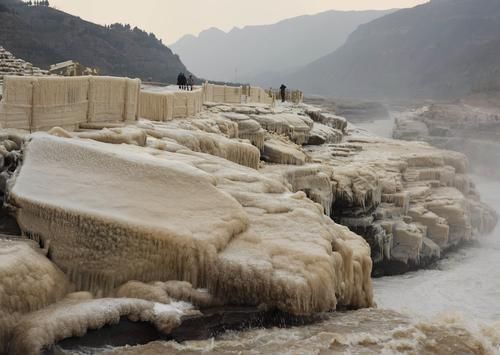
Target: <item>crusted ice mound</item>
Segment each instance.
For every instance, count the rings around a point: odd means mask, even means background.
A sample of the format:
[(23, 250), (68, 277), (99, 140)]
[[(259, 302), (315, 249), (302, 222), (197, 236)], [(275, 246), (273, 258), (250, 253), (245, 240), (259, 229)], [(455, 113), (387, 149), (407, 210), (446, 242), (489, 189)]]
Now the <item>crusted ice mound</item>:
[(134, 322), (150, 322), (162, 333), (167, 334), (181, 324), (181, 315), (195, 312), (189, 304), (181, 302), (166, 305), (138, 299), (110, 299), (99, 299), (77, 300), (67, 299), (38, 311), (24, 316), (14, 330), (12, 339), (9, 345), (9, 353), (14, 354), (36, 355), (41, 353), (44, 348), (67, 338), (86, 335), (87, 331), (99, 329), (106, 325), (111, 325), (119, 323), (121, 317), (125, 317)]
[(23, 314), (35, 311), (63, 298), (67, 292), (69, 285), (65, 275), (43, 255), (36, 251), (35, 247), (26, 241), (6, 240), (0, 238), (0, 353), (5, 352), (14, 327)]
[(190, 282), (194, 288), (203, 288), (226, 304), (253, 305), (264, 304), (296, 315), (335, 309), (338, 304), (356, 307), (370, 306), (372, 302), (370, 248), (364, 240), (324, 215), (322, 207), (308, 199), (303, 192), (292, 193), (282, 182), (271, 179), (254, 170), (217, 157), (184, 149), (173, 152), (133, 145), (113, 145), (86, 139), (64, 138), (37, 133), (27, 145), (23, 164), (11, 192), (12, 203), (17, 207), (17, 219), (24, 233), (48, 245), (51, 258), (70, 278), (80, 290), (92, 291), (99, 295), (108, 295), (117, 287), (131, 280), (146, 282), (176, 280)]

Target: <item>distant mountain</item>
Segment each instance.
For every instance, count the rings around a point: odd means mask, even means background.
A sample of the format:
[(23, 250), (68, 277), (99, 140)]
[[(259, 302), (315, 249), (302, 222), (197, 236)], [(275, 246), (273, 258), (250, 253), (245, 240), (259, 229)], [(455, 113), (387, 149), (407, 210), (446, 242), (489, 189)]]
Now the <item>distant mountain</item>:
[(280, 77), (331, 52), (344, 43), (350, 33), (360, 25), (371, 21), (394, 11), (370, 11), (350, 12), (328, 11), (316, 15), (304, 16), (288, 19), (272, 25), (250, 26), (241, 29), (236, 28), (227, 33), (214, 28), (204, 31), (197, 37), (190, 35), (184, 37), (174, 44), (170, 46), (175, 53), (179, 54), (184, 63), (197, 75), (215, 80), (240, 82), (257, 80), (259, 84), (271, 85), (265, 81), (281, 80)]
[(47, 69), (49, 65), (68, 60), (75, 60), (86, 66), (99, 68), (102, 74), (135, 77), (162, 82), (175, 82), (179, 71), (186, 71), (186, 67), (172, 51), (161, 43), (153, 34), (149, 34), (137, 28), (131, 28), (127, 25), (100, 26), (46, 6), (27, 6), (15, 0), (0, 0), (0, 45), (12, 52), (15, 56), (25, 59), (42, 68)]
[(310, 64), (288, 77), (290, 85), (300, 87), (308, 93), (348, 98), (391, 99), (426, 98), (451, 98), (464, 96), (472, 91), (496, 88), (500, 87), (500, 0), (435, 0), (415, 8), (401, 10), (361, 26), (352, 34), (344, 45), (336, 51)]

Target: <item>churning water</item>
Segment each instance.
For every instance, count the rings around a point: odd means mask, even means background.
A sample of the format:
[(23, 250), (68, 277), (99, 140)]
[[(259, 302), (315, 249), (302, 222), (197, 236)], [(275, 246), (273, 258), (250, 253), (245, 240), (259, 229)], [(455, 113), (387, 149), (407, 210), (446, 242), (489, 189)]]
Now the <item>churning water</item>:
[[(459, 312), (468, 318), (474, 318), (484, 321), (500, 321), (500, 229), (498, 225), (494, 233), (481, 239), (477, 245), (463, 249), (449, 255), (430, 270), (423, 270), (400, 276), (383, 278), (374, 280), (376, 300), (379, 306), (383, 308), (389, 308), (418, 315), (431, 316), (444, 312)], [(476, 177), (475, 179), (483, 200), (500, 212), (500, 181), (490, 180)]]
[[(182, 343), (170, 342), (155, 342), (139, 348), (118, 349), (108, 354), (147, 354), (174, 353), (193, 354), (198, 353), (213, 354), (402, 354), (500, 354), (500, 225), (492, 235), (483, 237), (477, 244), (449, 254), (432, 268), (394, 277), (374, 279), (375, 297), (379, 308), (326, 314), (324, 320), (315, 324), (290, 328), (255, 329), (237, 332), (228, 332), (214, 339)], [(490, 180), (476, 175), (475, 181), (484, 201), (500, 212), (500, 180)], [(375, 122), (359, 127), (365, 130), (374, 132), (378, 135), (391, 137), (392, 120)]]

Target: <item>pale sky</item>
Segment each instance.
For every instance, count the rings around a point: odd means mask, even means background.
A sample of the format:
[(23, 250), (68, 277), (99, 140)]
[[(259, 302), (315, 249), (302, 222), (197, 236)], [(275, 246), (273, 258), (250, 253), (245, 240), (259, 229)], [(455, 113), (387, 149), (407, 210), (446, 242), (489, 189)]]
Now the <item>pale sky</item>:
[(313, 14), (328, 10), (352, 10), (383, 9), (413, 7), (429, 0), (50, 0), (51, 5), (61, 10), (102, 25), (119, 22), (128, 23), (154, 33), (166, 44), (170, 44), (186, 34), (197, 34), (201, 31), (211, 27), (216, 27), (226, 31), (236, 27), (242, 27), (248, 25), (270, 24), (291, 17), (307, 14)]

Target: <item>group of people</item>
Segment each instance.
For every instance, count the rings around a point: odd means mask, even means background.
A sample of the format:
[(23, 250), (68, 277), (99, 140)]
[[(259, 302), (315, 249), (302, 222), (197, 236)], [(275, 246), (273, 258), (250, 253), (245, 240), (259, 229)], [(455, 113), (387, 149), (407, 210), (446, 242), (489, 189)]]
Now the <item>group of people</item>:
[[(177, 84), (180, 90), (194, 91), (193, 90), (194, 82), (194, 77), (190, 74), (188, 78), (183, 72), (180, 72), (177, 78)], [(280, 88), (280, 94), (282, 102), (286, 102), (286, 90), (287, 88), (283, 83)]]
[(189, 75), (189, 77), (185, 77), (187, 76), (182, 72), (178, 75), (177, 80), (177, 84), (180, 90), (181, 89), (182, 90), (193, 91), (194, 81), (194, 79), (192, 75)]

